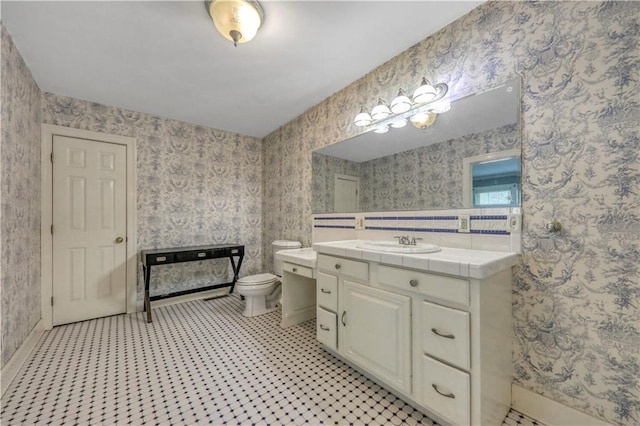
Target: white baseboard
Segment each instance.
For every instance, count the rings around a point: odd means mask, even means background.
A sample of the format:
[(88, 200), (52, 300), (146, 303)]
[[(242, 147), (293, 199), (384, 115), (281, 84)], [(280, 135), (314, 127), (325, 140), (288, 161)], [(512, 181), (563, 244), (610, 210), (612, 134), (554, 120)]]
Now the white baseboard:
[(550, 426), (601, 426), (610, 424), (572, 408), (559, 403), (551, 399), (536, 393), (512, 382), (512, 407), (516, 410), (538, 421)]
[(17, 374), (35, 347), (39, 339), (42, 335), (44, 331), (42, 321), (40, 319), (20, 346), (14, 353), (2, 369), (0, 378), (1, 386), (1, 396), (5, 393), (11, 383), (15, 378)]

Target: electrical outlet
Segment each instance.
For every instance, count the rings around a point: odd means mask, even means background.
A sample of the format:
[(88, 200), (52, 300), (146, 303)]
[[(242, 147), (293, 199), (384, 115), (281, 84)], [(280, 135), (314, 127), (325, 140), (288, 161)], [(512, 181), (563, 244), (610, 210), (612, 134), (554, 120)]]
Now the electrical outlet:
[(458, 232), (465, 233), (469, 233), (470, 231), (470, 215), (459, 215), (458, 218)]
[(512, 213), (508, 215), (507, 229), (511, 232), (516, 232), (521, 230), (521, 215)]
[(357, 230), (361, 230), (365, 229), (364, 221), (365, 222), (364, 216), (360, 215), (357, 215), (355, 218), (355, 229)]

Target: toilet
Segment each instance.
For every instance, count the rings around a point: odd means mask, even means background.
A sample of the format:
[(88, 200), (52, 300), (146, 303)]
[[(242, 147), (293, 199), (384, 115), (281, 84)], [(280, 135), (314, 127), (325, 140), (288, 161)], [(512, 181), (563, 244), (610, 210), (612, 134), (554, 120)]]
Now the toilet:
[(237, 292), (245, 298), (245, 308), (242, 314), (246, 317), (251, 317), (261, 315), (272, 311), (278, 308), (278, 304), (280, 297), (280, 278), (282, 275), (283, 262), (276, 259), (275, 253), (282, 250), (301, 248), (302, 244), (298, 241), (278, 240), (272, 243), (274, 250), (274, 257), (273, 274), (269, 273), (258, 274), (239, 278), (236, 283)]

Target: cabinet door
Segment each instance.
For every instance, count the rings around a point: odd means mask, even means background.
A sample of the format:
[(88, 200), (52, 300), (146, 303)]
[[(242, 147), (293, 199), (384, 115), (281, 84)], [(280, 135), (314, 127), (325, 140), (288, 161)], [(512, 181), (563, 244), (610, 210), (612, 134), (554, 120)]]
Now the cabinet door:
[(341, 352), (347, 358), (401, 391), (411, 394), (411, 345), (410, 341), (411, 331), (411, 298), (345, 280), (340, 295), (339, 327), (341, 327)]

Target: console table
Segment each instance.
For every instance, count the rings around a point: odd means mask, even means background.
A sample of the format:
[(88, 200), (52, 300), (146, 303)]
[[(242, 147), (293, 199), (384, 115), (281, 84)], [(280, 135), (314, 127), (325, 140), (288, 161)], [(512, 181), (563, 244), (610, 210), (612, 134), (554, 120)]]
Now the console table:
[[(229, 293), (232, 293), (237, 279), (244, 255), (244, 246), (235, 244), (216, 244), (210, 245), (146, 250), (142, 250), (141, 254), (145, 286), (144, 305), (147, 317), (147, 323), (152, 322), (151, 310), (150, 301), (187, 294), (226, 287), (230, 287)], [(150, 288), (151, 266), (206, 260), (218, 258), (228, 258), (231, 263), (234, 276), (232, 282), (212, 285), (203, 287), (150, 297)]]

